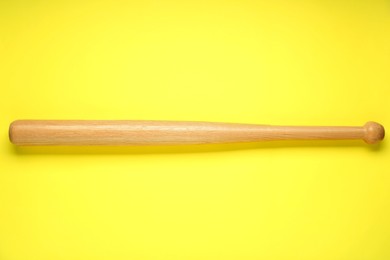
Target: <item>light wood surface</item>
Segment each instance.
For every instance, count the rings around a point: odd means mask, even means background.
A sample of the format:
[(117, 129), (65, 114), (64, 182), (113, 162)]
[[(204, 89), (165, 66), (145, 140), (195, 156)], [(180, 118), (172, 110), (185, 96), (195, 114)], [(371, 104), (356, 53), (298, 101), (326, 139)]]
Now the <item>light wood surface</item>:
[(248, 142), (279, 140), (334, 140), (361, 139), (370, 144), (377, 143), (384, 138), (384, 127), (376, 122), (368, 122), (363, 126), (282, 126), (260, 125), (225, 123), (197, 122), (151, 121), (101, 120), (17, 120), (10, 125), (9, 132), (10, 141), (16, 145), (169, 145), (192, 144), (223, 143)]

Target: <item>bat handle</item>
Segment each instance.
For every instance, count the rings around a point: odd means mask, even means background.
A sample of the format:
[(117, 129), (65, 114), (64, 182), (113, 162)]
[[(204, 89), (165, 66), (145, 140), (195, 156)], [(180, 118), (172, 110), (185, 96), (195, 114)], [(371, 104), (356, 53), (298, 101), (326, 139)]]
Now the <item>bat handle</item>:
[(278, 126), (245, 124), (197, 122), (151, 121), (111, 120), (17, 120), (10, 125), (9, 134), (11, 142), (17, 145), (165, 145), (219, 143), (252, 142), (278, 140), (334, 140), (361, 139), (370, 144), (377, 143), (384, 138), (384, 127), (376, 122), (368, 122), (363, 126)]

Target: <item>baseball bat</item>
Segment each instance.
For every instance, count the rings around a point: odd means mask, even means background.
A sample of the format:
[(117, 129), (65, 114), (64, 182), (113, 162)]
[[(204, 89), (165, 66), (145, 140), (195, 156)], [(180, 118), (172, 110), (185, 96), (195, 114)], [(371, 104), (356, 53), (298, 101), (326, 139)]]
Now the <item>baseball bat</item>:
[(223, 143), (252, 142), (278, 140), (343, 140), (360, 139), (369, 144), (373, 144), (382, 140), (385, 134), (384, 127), (378, 123), (369, 121), (363, 126), (280, 126), (245, 124), (227, 123), (197, 122), (151, 121), (109, 120), (18, 120), (11, 123), (9, 130), (9, 137), (11, 142), (16, 145), (169, 145)]

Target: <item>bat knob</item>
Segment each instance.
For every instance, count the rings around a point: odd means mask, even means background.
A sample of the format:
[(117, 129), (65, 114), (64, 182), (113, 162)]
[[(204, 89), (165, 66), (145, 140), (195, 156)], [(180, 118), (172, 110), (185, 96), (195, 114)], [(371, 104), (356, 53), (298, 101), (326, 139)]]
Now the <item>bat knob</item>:
[(363, 127), (365, 132), (364, 135), (363, 139), (366, 143), (370, 144), (374, 144), (384, 139), (385, 133), (384, 127), (380, 124), (375, 122), (369, 121)]

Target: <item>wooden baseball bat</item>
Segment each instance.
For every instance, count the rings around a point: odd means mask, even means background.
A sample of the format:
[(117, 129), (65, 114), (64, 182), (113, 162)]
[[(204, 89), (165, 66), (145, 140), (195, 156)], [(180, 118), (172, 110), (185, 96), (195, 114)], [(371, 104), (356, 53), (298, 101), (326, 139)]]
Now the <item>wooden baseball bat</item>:
[(11, 123), (9, 130), (9, 137), (11, 142), (16, 145), (170, 145), (193, 144), (249, 142), (277, 140), (336, 140), (361, 139), (371, 145), (384, 139), (384, 127), (377, 122), (368, 122), (363, 126), (281, 126), (223, 123), (199, 122), (151, 121), (103, 120), (18, 120)]

